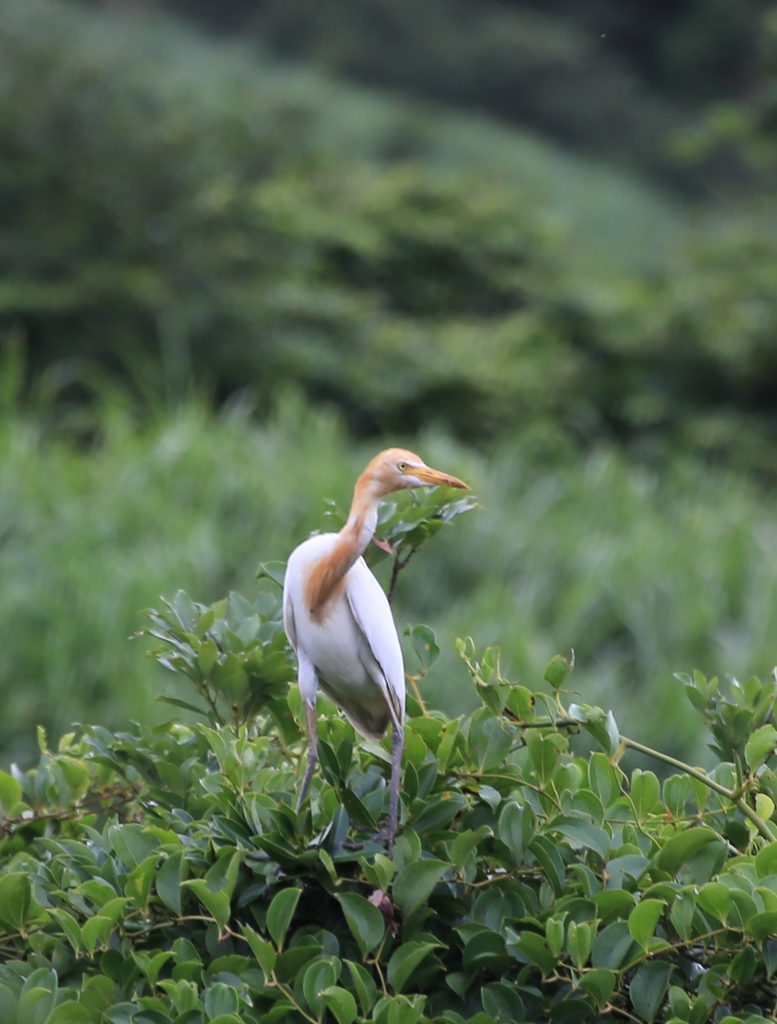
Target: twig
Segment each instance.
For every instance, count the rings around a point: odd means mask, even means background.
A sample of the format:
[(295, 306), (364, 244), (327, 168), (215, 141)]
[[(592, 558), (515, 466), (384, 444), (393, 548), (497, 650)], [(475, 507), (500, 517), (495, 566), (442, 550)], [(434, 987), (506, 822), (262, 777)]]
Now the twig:
[(389, 605), (393, 602), (394, 591), (399, 573), (406, 567), (411, 559), (419, 549), (417, 548), (412, 548), (404, 560), (400, 558), (399, 553), (396, 555), (392, 569), (392, 573), (389, 588), (387, 594)]

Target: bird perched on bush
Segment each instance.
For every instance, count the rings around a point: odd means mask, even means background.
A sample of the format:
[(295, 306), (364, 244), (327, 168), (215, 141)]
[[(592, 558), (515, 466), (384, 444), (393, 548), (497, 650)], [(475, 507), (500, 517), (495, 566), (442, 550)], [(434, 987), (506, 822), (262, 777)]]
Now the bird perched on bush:
[(387, 596), (361, 556), (374, 536), (380, 499), (393, 491), (433, 486), (468, 487), (459, 479), (429, 467), (413, 452), (391, 447), (374, 457), (357, 481), (347, 522), (339, 532), (316, 535), (303, 542), (290, 554), (285, 575), (283, 603), (284, 628), (298, 658), (298, 681), (305, 708), (308, 739), (307, 767), (298, 799), (298, 808), (306, 797), (317, 761), (317, 732), (316, 701), (319, 688), (339, 706), (356, 729), (367, 738), (382, 739), (391, 723), (393, 730), (393, 752), (388, 826), (380, 836), (387, 839), (391, 854), (397, 828), (401, 762), (404, 740), (405, 677), (401, 648)]

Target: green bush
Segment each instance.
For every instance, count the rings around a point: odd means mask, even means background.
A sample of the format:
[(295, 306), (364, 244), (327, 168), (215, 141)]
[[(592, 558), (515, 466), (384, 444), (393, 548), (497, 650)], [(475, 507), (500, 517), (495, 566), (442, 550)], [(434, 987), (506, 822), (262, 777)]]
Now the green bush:
[[(503, 678), (495, 648), (476, 656), (470, 640), (458, 643), (481, 703), (473, 714), (451, 720), (409, 699), (401, 829), (392, 860), (372, 837), (386, 808), (390, 756), (384, 744), (358, 742), (340, 713), (324, 702), (319, 729), (320, 770), (308, 802), (295, 812), (304, 717), (280, 623), (279, 593), (267, 590), (253, 605), (236, 595), (207, 608), (181, 595), (150, 619), (162, 661), (194, 683), (201, 722), (111, 732), (97, 725), (67, 735), (51, 751), (42, 732), (40, 764), (28, 772), (0, 773), (0, 1013), (7, 1024), (126, 1024), (231, 1024), (275, 1021), (482, 1024), (519, 1021), (669, 1020), (694, 1024), (771, 1019), (777, 963), (777, 765), (772, 683), (733, 684), (728, 694), (699, 674), (684, 681), (688, 696), (711, 730), (718, 764), (707, 774), (620, 735), (612, 713), (569, 700), (569, 660), (556, 656), (537, 692)], [(632, 747), (680, 770), (662, 782), (649, 770), (624, 771), (620, 758)], [(420, 626), (413, 632), (421, 660), (417, 683), (436, 654), (433, 633)], [(575, 736), (583, 731), (599, 750), (582, 754)]]

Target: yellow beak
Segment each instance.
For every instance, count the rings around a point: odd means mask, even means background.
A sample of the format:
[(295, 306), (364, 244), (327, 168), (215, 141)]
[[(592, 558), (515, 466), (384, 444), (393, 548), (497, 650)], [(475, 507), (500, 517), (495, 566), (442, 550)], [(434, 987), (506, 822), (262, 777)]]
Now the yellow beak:
[(433, 486), (444, 486), (462, 489), (468, 489), (468, 485), (456, 477), (452, 476), (429, 467), (424, 466), (422, 467), (415, 467), (411, 470), (412, 474), (426, 484)]

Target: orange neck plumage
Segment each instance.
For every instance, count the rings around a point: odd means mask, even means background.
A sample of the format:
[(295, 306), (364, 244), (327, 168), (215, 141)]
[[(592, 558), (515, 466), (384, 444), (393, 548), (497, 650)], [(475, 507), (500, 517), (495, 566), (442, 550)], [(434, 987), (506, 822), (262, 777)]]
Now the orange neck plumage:
[(321, 622), (333, 597), (340, 593), (345, 583), (346, 574), (367, 547), (374, 533), (377, 520), (377, 507), (381, 494), (376, 492), (372, 476), (366, 470), (357, 482), (348, 519), (331, 551), (314, 563), (309, 572), (305, 585), (305, 600), (307, 609), (314, 621)]

